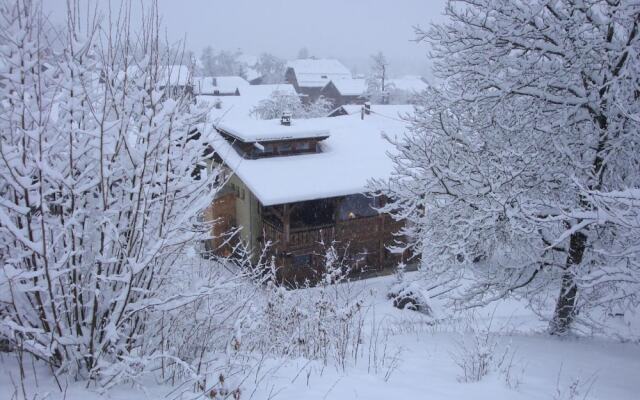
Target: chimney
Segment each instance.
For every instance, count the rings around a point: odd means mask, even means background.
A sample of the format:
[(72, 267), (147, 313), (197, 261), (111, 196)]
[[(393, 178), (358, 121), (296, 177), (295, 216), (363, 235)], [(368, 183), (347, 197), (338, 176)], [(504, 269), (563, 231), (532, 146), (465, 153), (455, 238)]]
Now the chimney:
[(364, 105), (364, 112), (366, 115), (370, 115), (371, 113), (371, 103), (369, 102), (365, 102)]
[(281, 117), (281, 125), (288, 126), (290, 126), (292, 117), (291, 112), (283, 112), (282, 116)]

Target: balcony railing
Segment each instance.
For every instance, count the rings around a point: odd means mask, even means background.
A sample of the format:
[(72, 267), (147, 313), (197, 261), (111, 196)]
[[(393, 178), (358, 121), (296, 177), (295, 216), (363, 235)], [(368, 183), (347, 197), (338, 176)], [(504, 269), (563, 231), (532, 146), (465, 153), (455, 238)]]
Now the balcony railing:
[(349, 241), (360, 240), (373, 237), (377, 237), (383, 233), (383, 225), (386, 220), (386, 216), (384, 219), (379, 216), (373, 216), (339, 221), (334, 224), (301, 228), (295, 228), (290, 230), (288, 243), (285, 243), (284, 236), (284, 229), (273, 222), (263, 219), (264, 241), (270, 241), (275, 248), (290, 251), (298, 249), (318, 246), (321, 242), (329, 245), (332, 241)]

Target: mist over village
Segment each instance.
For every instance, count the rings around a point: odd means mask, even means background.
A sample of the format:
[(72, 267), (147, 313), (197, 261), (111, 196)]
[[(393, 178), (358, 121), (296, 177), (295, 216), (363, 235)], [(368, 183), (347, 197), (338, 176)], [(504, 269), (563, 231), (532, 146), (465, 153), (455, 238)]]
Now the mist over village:
[(0, 0), (0, 400), (135, 400), (461, 399), (628, 400), (638, 399), (640, 362), (640, 0), (405, 0), (401, 1), (165, 0)]

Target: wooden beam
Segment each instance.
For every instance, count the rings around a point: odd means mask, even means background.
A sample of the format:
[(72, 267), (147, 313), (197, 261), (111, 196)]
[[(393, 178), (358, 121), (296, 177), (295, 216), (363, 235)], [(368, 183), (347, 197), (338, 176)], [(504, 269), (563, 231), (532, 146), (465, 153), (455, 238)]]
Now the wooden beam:
[(385, 242), (384, 244), (385, 232), (385, 215), (380, 213), (378, 217), (379, 225), (379, 230), (378, 234), (379, 240), (379, 265), (378, 269), (383, 269), (384, 258)]
[(291, 211), (289, 205), (290, 204), (284, 204), (283, 207), (282, 219), (283, 227), (284, 239), (284, 243), (285, 247), (287, 247), (289, 243), (290, 237), (290, 217)]

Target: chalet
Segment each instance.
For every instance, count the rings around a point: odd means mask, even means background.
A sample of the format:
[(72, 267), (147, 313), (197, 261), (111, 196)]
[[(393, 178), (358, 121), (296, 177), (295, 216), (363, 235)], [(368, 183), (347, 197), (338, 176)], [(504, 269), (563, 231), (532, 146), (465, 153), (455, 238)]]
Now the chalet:
[(414, 103), (418, 94), (426, 90), (429, 86), (423, 78), (419, 76), (410, 75), (397, 78), (392, 78), (387, 81), (389, 96), (394, 104), (399, 104)]
[(349, 79), (342, 79), (332, 80), (323, 87), (320, 92), (320, 95), (332, 101), (333, 107), (338, 107), (347, 104), (362, 104), (367, 101), (366, 95), (367, 87), (366, 79)]
[(287, 67), (285, 73), (285, 78), (287, 82), (294, 86), (296, 92), (302, 96), (305, 102), (310, 102), (316, 100), (320, 95), (321, 90), (331, 81), (335, 81), (343, 79), (352, 79), (351, 72), (341, 63), (337, 60), (333, 59), (298, 59), (287, 63)]
[(357, 105), (347, 104), (336, 108), (329, 113), (327, 117), (336, 117), (350, 115), (360, 115), (368, 110), (370, 114), (385, 116), (385, 117), (397, 119), (402, 119), (413, 114), (415, 110), (414, 106), (409, 104), (389, 105), (373, 104), (365, 103), (365, 105)]
[(198, 77), (194, 78), (194, 91), (196, 95), (217, 96), (239, 96), (241, 93), (249, 84), (246, 80), (238, 76), (219, 76), (217, 77)]
[[(404, 131), (406, 125), (399, 119), (377, 114), (368, 114), (364, 119), (359, 115), (348, 115), (332, 118), (319, 118), (293, 121), (286, 116), (278, 120), (231, 120), (218, 123), (211, 144), (215, 153), (215, 162), (222, 164), (229, 174), (225, 187), (221, 190), (207, 214), (207, 219), (219, 221), (215, 226), (214, 236), (235, 227), (240, 228), (238, 239), (256, 254), (269, 243), (269, 254), (273, 256), (278, 267), (278, 278), (284, 282), (298, 282), (305, 279), (313, 280), (322, 269), (327, 246), (333, 243), (355, 271), (360, 272), (368, 268), (378, 269), (396, 264), (398, 256), (389, 252), (388, 246), (398, 239), (393, 235), (403, 225), (376, 210), (383, 200), (368, 193), (368, 185), (371, 179), (388, 179), (394, 167), (387, 154), (394, 149), (381, 134), (398, 135)], [(208, 245), (211, 250), (229, 254), (232, 248), (224, 245), (222, 239), (214, 239)]]
[(249, 118), (254, 107), (258, 106), (261, 102), (269, 99), (276, 94), (296, 95), (296, 92), (292, 85), (286, 84), (270, 84), (268, 85), (247, 85), (239, 90), (240, 94), (236, 96), (214, 95), (200, 95), (196, 96), (196, 101), (213, 107), (210, 114), (212, 122), (221, 119), (240, 119)]

